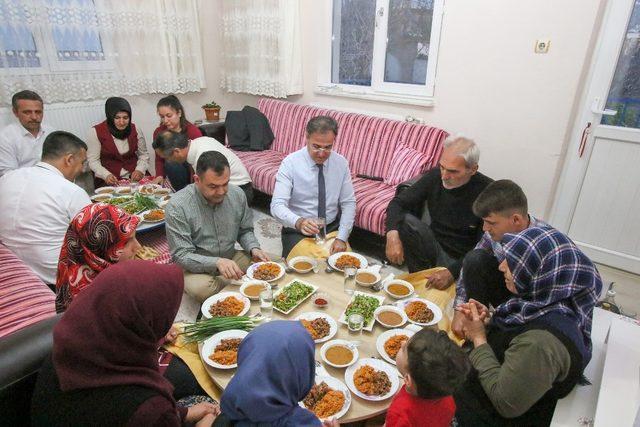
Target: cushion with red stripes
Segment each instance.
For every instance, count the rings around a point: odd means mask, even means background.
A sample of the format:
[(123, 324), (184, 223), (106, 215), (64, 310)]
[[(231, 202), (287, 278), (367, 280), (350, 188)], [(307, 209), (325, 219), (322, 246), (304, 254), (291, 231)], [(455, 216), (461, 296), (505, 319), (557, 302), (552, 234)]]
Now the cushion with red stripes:
[(234, 151), (246, 168), (252, 180), (253, 187), (266, 194), (273, 194), (275, 186), (276, 176), (281, 163), (286, 156), (281, 152), (270, 150), (262, 151)]
[(396, 187), (387, 185), (383, 182), (370, 180), (361, 178), (353, 178), (353, 184), (357, 202), (355, 224), (356, 226), (373, 232), (380, 235), (385, 235), (385, 230), (386, 212), (389, 202), (394, 198)]
[(427, 155), (405, 145), (401, 145), (395, 152), (389, 168), (383, 181), (388, 185), (395, 186), (425, 172), (429, 167), (431, 160)]
[(16, 255), (0, 243), (0, 337), (8, 335), (18, 330), (55, 315), (55, 295), (32, 270), (27, 267)]

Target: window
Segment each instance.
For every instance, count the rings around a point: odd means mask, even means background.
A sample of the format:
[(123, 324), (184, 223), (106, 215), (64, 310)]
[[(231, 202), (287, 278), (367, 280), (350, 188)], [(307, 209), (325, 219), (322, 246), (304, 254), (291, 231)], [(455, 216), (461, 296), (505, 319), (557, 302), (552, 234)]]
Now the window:
[(321, 61), (318, 92), (329, 94), (429, 105), (433, 96), (437, 54), (443, 7), (443, 0), (332, 0), (332, 10), (327, 12), (331, 17), (329, 43), (325, 45), (327, 59)]
[(102, 41), (97, 29), (98, 25), (95, 5), (92, 0), (44, 0), (42, 8), (25, 3), (8, 0), (0, 0), (0, 12), (9, 19), (0, 29), (0, 68), (21, 68), (26, 70), (41, 69), (52, 71), (71, 71), (80, 69), (77, 64), (83, 62), (81, 69), (106, 69), (106, 64)]

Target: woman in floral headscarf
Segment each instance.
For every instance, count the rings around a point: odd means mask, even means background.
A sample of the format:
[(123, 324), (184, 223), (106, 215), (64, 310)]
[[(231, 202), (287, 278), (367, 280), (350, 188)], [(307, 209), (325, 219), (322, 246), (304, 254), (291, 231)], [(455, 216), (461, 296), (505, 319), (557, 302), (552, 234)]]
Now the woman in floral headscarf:
[(140, 218), (129, 214), (116, 206), (99, 203), (86, 206), (72, 220), (65, 236), (58, 264), (58, 270), (56, 284), (56, 311), (60, 313), (65, 311), (75, 296), (88, 286), (99, 273), (108, 267), (122, 260), (133, 259), (136, 253), (141, 247), (134, 234)]

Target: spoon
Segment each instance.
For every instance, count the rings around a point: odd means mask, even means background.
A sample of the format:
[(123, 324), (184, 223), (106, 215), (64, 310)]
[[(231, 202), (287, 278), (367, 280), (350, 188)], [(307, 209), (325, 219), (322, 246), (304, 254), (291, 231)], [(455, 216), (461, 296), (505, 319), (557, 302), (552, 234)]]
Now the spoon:
[(288, 274), (292, 272), (293, 272), (293, 270), (288, 264), (285, 258), (283, 257), (282, 256), (280, 262), (283, 263), (285, 271)]

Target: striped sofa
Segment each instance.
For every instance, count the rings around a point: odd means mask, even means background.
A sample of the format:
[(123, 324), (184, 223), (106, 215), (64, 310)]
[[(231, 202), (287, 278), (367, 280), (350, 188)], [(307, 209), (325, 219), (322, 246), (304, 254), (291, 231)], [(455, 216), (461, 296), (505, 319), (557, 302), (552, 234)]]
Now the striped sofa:
[[(275, 138), (270, 150), (254, 152), (236, 152), (249, 171), (255, 188), (269, 195), (273, 194), (277, 171), (281, 162), (288, 154), (302, 148), (305, 143), (305, 126), (310, 118), (320, 115), (327, 115), (338, 121), (339, 129), (334, 149), (348, 159), (354, 185), (357, 202), (355, 225), (380, 235), (385, 235), (386, 209), (399, 183), (416, 176), (435, 166), (441, 154), (443, 140), (449, 135), (443, 130), (430, 126), (314, 107), (264, 98), (258, 101), (258, 109), (269, 119)], [(355, 175), (383, 178), (382, 181), (362, 178)]]
[(0, 339), (18, 330), (46, 319), (55, 315), (55, 295), (30, 268), (29, 268), (10, 250), (0, 243)]

